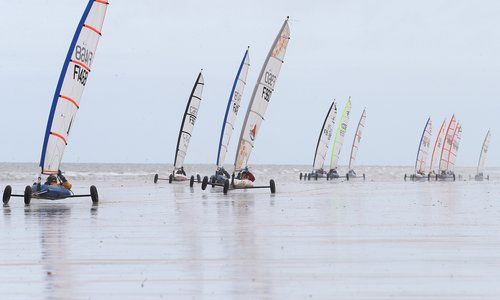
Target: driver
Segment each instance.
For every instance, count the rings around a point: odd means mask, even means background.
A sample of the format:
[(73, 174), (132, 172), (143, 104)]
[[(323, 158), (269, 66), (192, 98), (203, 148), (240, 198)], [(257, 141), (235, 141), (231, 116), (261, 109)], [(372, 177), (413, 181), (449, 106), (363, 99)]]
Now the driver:
[(230, 178), (230, 176), (228, 172), (223, 168), (225, 167), (219, 167), (216, 172), (216, 175), (219, 176), (225, 176), (225, 178)]
[(239, 177), (243, 180), (249, 180), (253, 182), (255, 181), (255, 177), (248, 169), (248, 167), (245, 167), (241, 172)]
[[(45, 185), (62, 186), (67, 189), (70, 190), (71, 190), (72, 186), (67, 180), (60, 170), (59, 170), (57, 174), (57, 176), (53, 175), (49, 175), (46, 180)], [(59, 180), (61, 183), (58, 182), (58, 178)]]

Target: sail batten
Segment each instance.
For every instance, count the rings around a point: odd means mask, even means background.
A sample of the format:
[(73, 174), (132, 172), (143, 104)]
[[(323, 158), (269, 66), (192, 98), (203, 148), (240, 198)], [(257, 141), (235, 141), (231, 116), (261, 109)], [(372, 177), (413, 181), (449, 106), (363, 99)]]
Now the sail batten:
[(330, 170), (337, 170), (340, 155), (344, 140), (347, 130), (351, 108), (351, 99), (350, 97), (344, 108), (342, 112), (341, 118), (336, 131), (335, 136), (332, 147), (330, 165)]
[(204, 85), (204, 79), (201, 71), (198, 75), (188, 100), (181, 124), (179, 132), (175, 155), (174, 160), (174, 168), (177, 169), (183, 167), (184, 161), (192, 134), (197, 117), (197, 116), (202, 99), (202, 93)]
[(248, 165), (247, 163), (255, 142), (258, 133), (273, 92), (274, 92), (276, 84), (283, 62), (290, 37), (290, 31), (287, 18), (283, 24), (279, 32), (274, 41), (261, 70), (256, 85), (255, 85), (241, 131), (234, 166), (234, 172), (238, 172)]
[(60, 165), (72, 126), (78, 110), (80, 106), (80, 101), (91, 70), (99, 40), (102, 34), (102, 29), (108, 5), (108, 1), (90, 0), (87, 5), (77, 27), (66, 56), (54, 94), (46, 128), (45, 134), (39, 166), (42, 174), (52, 174), (60, 169)]
[(335, 120), (337, 113), (337, 108), (335, 100), (334, 100), (331, 105), (328, 111), (322, 126), (318, 139), (315, 154), (313, 161), (313, 170), (318, 170), (323, 169), (324, 162), (325, 160), (330, 142), (333, 135)]
[(250, 67), (249, 50), (247, 49), (241, 62), (238, 69), (231, 91), (227, 105), (221, 132), (217, 157), (216, 164), (218, 167), (222, 167), (224, 163), (230, 139), (234, 130), (234, 123), (240, 108), (244, 90), (246, 85), (246, 80), (249, 68)]
[(350, 157), (349, 164), (349, 170), (353, 170), (354, 163), (356, 159), (358, 150), (359, 150), (359, 144), (360, 144), (365, 125), (366, 119), (366, 109), (364, 109), (360, 118), (353, 141)]

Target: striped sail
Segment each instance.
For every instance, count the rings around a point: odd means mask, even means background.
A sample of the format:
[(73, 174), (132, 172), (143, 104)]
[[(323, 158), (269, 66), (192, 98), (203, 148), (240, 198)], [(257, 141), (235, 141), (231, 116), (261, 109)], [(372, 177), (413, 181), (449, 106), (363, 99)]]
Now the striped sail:
[(364, 130), (366, 119), (366, 109), (364, 109), (360, 118), (354, 138), (351, 150), (351, 153), (349, 163), (349, 170), (353, 170), (353, 168), (357, 155), (357, 154), (362, 136)]
[(318, 140), (314, 158), (313, 163), (313, 170), (319, 170), (323, 168), (324, 163), (327, 153), (330, 142), (333, 135), (335, 120), (337, 113), (337, 109), (335, 99), (331, 105), (326, 116), (321, 129)]
[(332, 147), (330, 166), (331, 170), (337, 169), (340, 155), (344, 140), (347, 130), (351, 108), (351, 99), (350, 97), (344, 108), (341, 117), (340, 122), (337, 127), (337, 132), (336, 130), (335, 136)]
[(457, 127), (457, 122), (454, 114), (448, 124), (448, 125), (444, 139), (443, 143), (440, 157), (439, 170), (442, 171), (449, 171), (449, 160)]
[(234, 173), (238, 172), (248, 165), (247, 163), (255, 142), (258, 133), (273, 92), (283, 63), (290, 36), (290, 31), (287, 18), (283, 24), (266, 58), (254, 89), (240, 135), (234, 166)]
[(182, 120), (178, 138), (175, 156), (174, 161), (174, 168), (178, 169), (182, 167), (184, 163), (184, 161), (197, 117), (198, 112), (201, 102), (202, 98), (202, 94), (204, 83), (204, 79), (201, 71), (196, 80), (189, 98), (187, 104), (185, 112)]
[(218, 167), (223, 166), (227, 152), (229, 142), (234, 129), (234, 123), (240, 107), (241, 105), (241, 101), (246, 84), (247, 76), (250, 64), (249, 55), (249, 50), (247, 49), (241, 62), (235, 79), (233, 85), (227, 105), (221, 132), (218, 151), (217, 159), (216, 163)]
[(454, 171), (457, 156), (461, 140), (462, 132), (462, 128), (461, 124), (457, 122), (457, 126), (454, 134), (451, 151), (448, 155), (448, 159), (449, 163), (448, 170), (450, 171)]
[(48, 119), (41, 155), (40, 164), (42, 174), (53, 174), (58, 172), (60, 165), (76, 115), (80, 105), (80, 101), (90, 73), (92, 69), (96, 51), (100, 37), (106, 13), (108, 2), (99, 0), (90, 0), (85, 9), (82, 17), (78, 25), (63, 65), (54, 95)]
[(440, 127), (439, 131), (436, 137), (432, 153), (430, 164), (430, 172), (435, 171), (434, 167), (439, 165), (440, 155), (446, 129), (446, 119), (445, 119)]
[(428, 153), (430, 148), (432, 131), (432, 122), (429, 116), (424, 129), (420, 141), (415, 164), (415, 173), (419, 173), (422, 174), (426, 172), (426, 161)]
[(484, 166), (486, 158), (488, 151), (491, 135), (490, 131), (489, 129), (486, 135), (482, 146), (477, 169), (477, 174), (482, 174), (484, 171)]

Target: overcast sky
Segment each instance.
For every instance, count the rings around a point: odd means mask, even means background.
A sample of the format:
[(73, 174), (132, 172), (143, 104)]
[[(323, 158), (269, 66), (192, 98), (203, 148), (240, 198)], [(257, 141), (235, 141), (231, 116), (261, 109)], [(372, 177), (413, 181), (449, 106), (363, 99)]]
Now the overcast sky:
[[(266, 55), (285, 17), (290, 14), (291, 39), (282, 69), (249, 163), (270, 163), (311, 164), (321, 124), (333, 97), (343, 104), (351, 95), (353, 109), (340, 164), (346, 164), (355, 128), (363, 108), (367, 108), (367, 125), (358, 156), (359, 164), (413, 165), (417, 146), (426, 118), (431, 115), (436, 126), (455, 112), (463, 125), (462, 143), (457, 161), (458, 165), (475, 165), (486, 130), (492, 128), (492, 140), (487, 165), (500, 167), (500, 124), (498, 114), (500, 110), (500, 1), (494, 1), (322, 1), (219, 1), (111, 0), (102, 37), (63, 162), (152, 162), (172, 163), (180, 124), (187, 99), (200, 68), (204, 68), (205, 88), (198, 118), (185, 163), (215, 163), (221, 124), (227, 100), (237, 68), (246, 48), (250, 46), (250, 69), (241, 112), (238, 118), (226, 162), (232, 164), (241, 125), (252, 90)], [(38, 161), (53, 93), (70, 42), (87, 0), (17, 0), (0, 2), (1, 53), (0, 58), (1, 105), (0, 132), (1, 136), (0, 161)]]

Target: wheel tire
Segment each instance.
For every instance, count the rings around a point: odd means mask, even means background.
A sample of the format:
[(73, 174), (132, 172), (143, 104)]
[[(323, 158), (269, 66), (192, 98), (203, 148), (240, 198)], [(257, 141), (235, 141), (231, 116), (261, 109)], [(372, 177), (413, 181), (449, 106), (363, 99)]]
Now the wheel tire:
[(159, 175), (157, 174), (155, 174), (154, 179), (154, 180), (155, 185), (158, 181)]
[(346, 173), (346, 180), (349, 181), (349, 173)]
[(407, 174), (405, 174), (404, 177), (404, 181), (407, 181)]
[(215, 180), (216, 182), (215, 177), (216, 176), (212, 176), (210, 182), (213, 189), (215, 186)]
[(169, 184), (171, 184), (173, 180), (173, 176), (171, 173), (169, 176)]
[(326, 179), (328, 182), (330, 178), (328, 173), (327, 172)]
[(7, 185), (4, 190), (3, 195), (3, 202), (4, 204), (8, 204), (9, 201), (11, 196), (12, 191), (12, 187), (9, 185)]
[(435, 181), (438, 181), (438, 174), (436, 174), (435, 177)]
[(429, 172), (428, 177), (428, 181), (430, 181), (430, 178), (431, 176)]
[(363, 174), (363, 180), (365, 181), (366, 180), (366, 176), (364, 172)]
[(223, 189), (223, 193), (225, 196), (228, 192), (229, 188), (229, 180), (225, 180), (224, 183)]
[(456, 181), (456, 176), (457, 175), (453, 174), (453, 181)]
[(209, 177), (205, 176), (202, 181), (201, 187), (203, 191), (204, 190), (205, 190), (208, 184), (208, 178)]
[(198, 173), (196, 177), (198, 183), (201, 183), (201, 177)]
[(24, 201), (25, 205), (29, 205), (31, 201), (32, 195), (32, 190), (30, 186), (26, 186), (25, 188), (24, 195)]
[(269, 183), (270, 187), (271, 194), (275, 194), (276, 192), (276, 187), (275, 182), (272, 178)]
[(98, 191), (96, 187), (93, 185), (91, 186), (90, 187), (90, 191), (91, 199), (93, 204), (97, 204), (99, 201)]
[(300, 179), (301, 181), (303, 176), (301, 172), (299, 175), (299, 181)]
[(309, 173), (308, 176), (308, 180), (312, 179), (311, 178), (311, 173)]
[(190, 183), (189, 184), (191, 188), (192, 186), (193, 188), (194, 184), (195, 179), (193, 175), (190, 177)]

